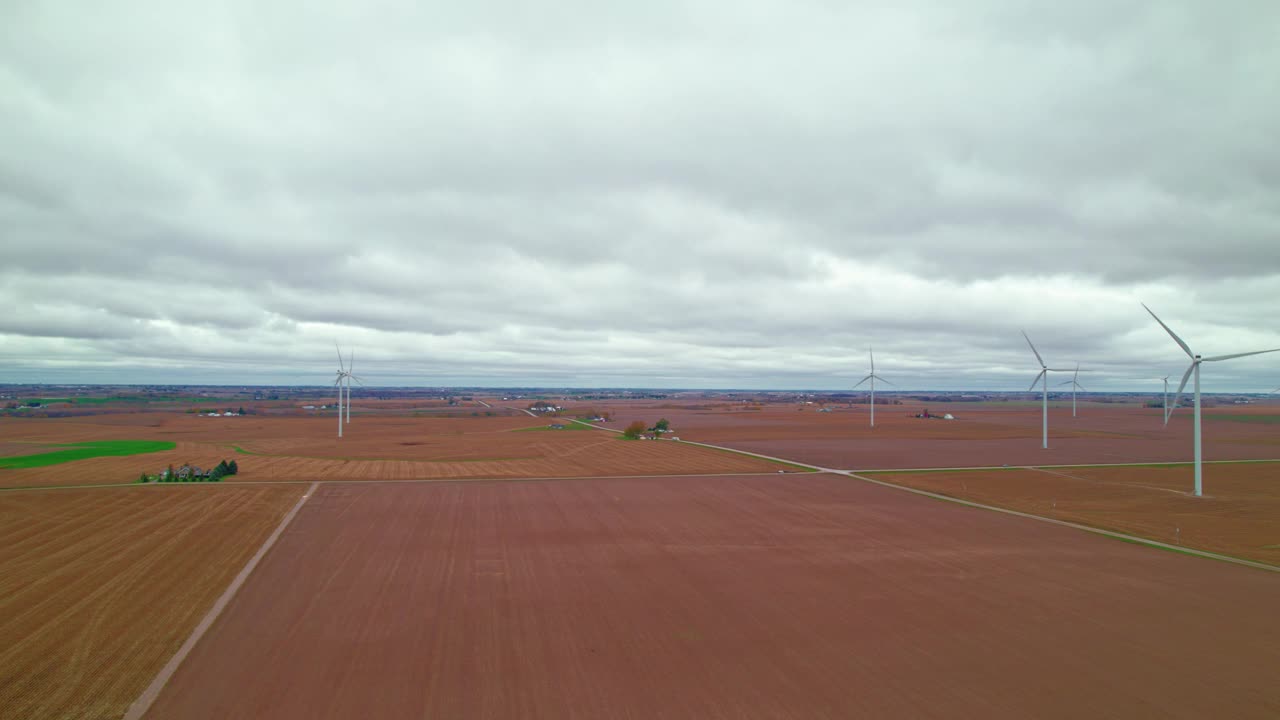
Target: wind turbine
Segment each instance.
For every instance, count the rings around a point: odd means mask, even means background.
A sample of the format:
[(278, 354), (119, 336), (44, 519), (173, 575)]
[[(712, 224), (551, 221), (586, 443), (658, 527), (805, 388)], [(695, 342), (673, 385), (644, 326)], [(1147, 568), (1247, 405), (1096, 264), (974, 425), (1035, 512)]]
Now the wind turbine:
[(1163, 397), (1164, 403), (1164, 424), (1167, 426), (1170, 413), (1168, 384), (1169, 376), (1164, 376), (1161, 378), (1157, 378), (1162, 380), (1164, 385)]
[(334, 384), (338, 391), (338, 436), (340, 439), (343, 435), (343, 388), (344, 382), (349, 375), (343, 363), (343, 359), (336, 343), (335, 344), (340, 365)]
[(346, 423), (350, 423), (351, 391), (351, 382), (354, 381), (359, 384), (363, 384), (358, 376), (354, 376), (354, 349), (352, 349), (349, 355), (349, 360), (346, 369)]
[(854, 389), (866, 382), (870, 380), (870, 427), (874, 428), (875, 387), (875, 382), (877, 379), (887, 384), (893, 384), (875, 374), (873, 351), (869, 350), (870, 360), (870, 374), (864, 378), (852, 388)]
[(1039, 362), (1042, 369), (1030, 386), (1029, 390), (1034, 390), (1035, 385), (1043, 379), (1042, 430), (1042, 449), (1048, 449), (1048, 425), (1047, 402), (1048, 372), (1065, 372), (1069, 370), (1065, 369), (1048, 368), (1025, 332), (1021, 331)]
[(1193, 361), (1185, 372), (1176, 394), (1173, 407), (1176, 408), (1181, 395), (1190, 377), (1194, 372), (1194, 496), (1202, 496), (1202, 451), (1200, 383), (1200, 366), (1202, 362), (1214, 362), (1267, 353), (1280, 351), (1280, 348), (1274, 349), (1208, 357), (1203, 357), (1192, 352), (1188, 345), (1178, 336), (1143, 303), (1142, 305), (1147, 311), (1175, 341)]
[(1072, 379), (1058, 385), (1072, 385), (1073, 417), (1077, 417), (1076, 402), (1076, 390), (1087, 391), (1083, 386), (1078, 383), (1079, 364), (1077, 363)]

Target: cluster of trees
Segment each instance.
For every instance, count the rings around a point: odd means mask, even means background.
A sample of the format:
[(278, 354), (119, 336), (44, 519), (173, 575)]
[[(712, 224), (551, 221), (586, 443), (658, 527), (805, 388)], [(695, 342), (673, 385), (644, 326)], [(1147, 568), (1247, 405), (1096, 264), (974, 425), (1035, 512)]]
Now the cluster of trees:
[(234, 459), (229, 463), (223, 459), (210, 473), (210, 481), (218, 482), (225, 476), (238, 474), (238, 465)]
[(7, 402), (4, 409), (13, 410), (23, 406), (31, 408), (39, 408), (43, 406), (41, 402), (32, 400), (34, 401), (27, 401), (22, 403), (16, 402)]
[(647, 432), (655, 438), (670, 431), (670, 424), (668, 420), (664, 418), (657, 421), (653, 427), (646, 428), (645, 424), (641, 421), (634, 421), (627, 426), (623, 431), (623, 437), (627, 439), (637, 439)]
[(223, 477), (238, 474), (238, 464), (234, 459), (229, 463), (224, 459), (213, 469), (207, 472), (203, 472), (189, 465), (184, 465), (182, 469), (176, 470), (170, 464), (167, 469), (158, 475), (150, 476), (144, 473), (140, 475), (138, 482), (143, 483), (156, 482), (160, 483), (181, 482), (220, 482)]

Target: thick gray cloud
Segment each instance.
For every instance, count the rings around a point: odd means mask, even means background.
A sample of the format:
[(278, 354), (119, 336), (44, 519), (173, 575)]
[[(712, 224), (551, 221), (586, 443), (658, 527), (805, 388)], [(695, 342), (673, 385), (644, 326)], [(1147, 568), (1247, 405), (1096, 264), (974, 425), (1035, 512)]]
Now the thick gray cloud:
[[(370, 383), (842, 387), (861, 376), (866, 348), (874, 344), (885, 373), (914, 388), (1025, 388), (1034, 361), (1016, 331), (1024, 326), (1054, 364), (1082, 361), (1098, 389), (1143, 388), (1141, 378), (1181, 371), (1181, 353), (1137, 305), (1143, 299), (1205, 353), (1280, 347), (1274, 307), (1280, 295), (1280, 45), (1280, 8), (1245, 2), (1064, 3), (1059, 6), (992, 0), (957, 3), (780, 3), (509, 4), (128, 2), (93, 15), (74, 3), (19, 0), (0, 12), (0, 361), (0, 381), (324, 382), (335, 339), (357, 348)], [(1214, 366), (1207, 390), (1265, 390), (1280, 384), (1280, 354)]]

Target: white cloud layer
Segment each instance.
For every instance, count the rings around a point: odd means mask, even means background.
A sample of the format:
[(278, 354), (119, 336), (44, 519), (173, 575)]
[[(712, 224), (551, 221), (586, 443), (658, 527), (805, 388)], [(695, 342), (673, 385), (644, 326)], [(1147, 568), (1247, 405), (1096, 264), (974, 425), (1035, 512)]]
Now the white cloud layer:
[[(1138, 305), (1142, 299), (1205, 354), (1280, 347), (1275, 311), (1280, 293), (1280, 5), (1247, 2), (1039, 3), (993, 0), (947, 3), (654, 2), (650, 3), (204, 3), (132, 0), (92, 14), (76, 3), (17, 0), (0, 10), (0, 381), (324, 383), (336, 341), (352, 346), (370, 383), (842, 388), (864, 375), (866, 347), (875, 346), (883, 374), (906, 388), (1026, 388), (1035, 365), (1017, 330), (1024, 327), (1052, 364), (1083, 363), (1093, 389), (1138, 389), (1185, 366), (1181, 352)], [(1280, 353), (1215, 365), (1205, 375), (1206, 390), (1268, 390), (1280, 384)]]

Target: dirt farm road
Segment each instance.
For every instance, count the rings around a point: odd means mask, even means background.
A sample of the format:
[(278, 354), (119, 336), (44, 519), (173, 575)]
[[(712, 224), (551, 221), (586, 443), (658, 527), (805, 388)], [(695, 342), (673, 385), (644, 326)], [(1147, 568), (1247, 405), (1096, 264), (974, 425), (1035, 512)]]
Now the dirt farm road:
[(184, 643), (127, 711), (123, 720), (138, 720), (145, 715), (173, 674), (245, 583), (263, 558), (276, 542), (310, 497), (315, 494), (319, 483), (312, 483), (307, 491), (281, 520), (279, 524), (217, 600)]
[[(1152, 547), (1250, 567), (1262, 570), (1280, 573), (1280, 567), (1268, 564), (1170, 544), (1136, 536), (1056, 519), (948, 496), (869, 477), (854, 471), (820, 467), (781, 458), (703, 443), (691, 442), (706, 447), (755, 456), (764, 459), (804, 466), (820, 472), (843, 476), (935, 499), (1066, 527)], [(1110, 464), (1058, 465), (1038, 466), (1009, 466), (969, 468), (928, 468), (927, 471), (1006, 469), (1040, 470), (1056, 468), (1127, 467), (1142, 464), (1134, 463)], [(1218, 461), (1224, 463), (1241, 462), (1252, 463), (1273, 461)], [(903, 471), (874, 471), (878, 473), (907, 472)], [(1172, 465), (1189, 465), (1193, 463), (1166, 463)]]

